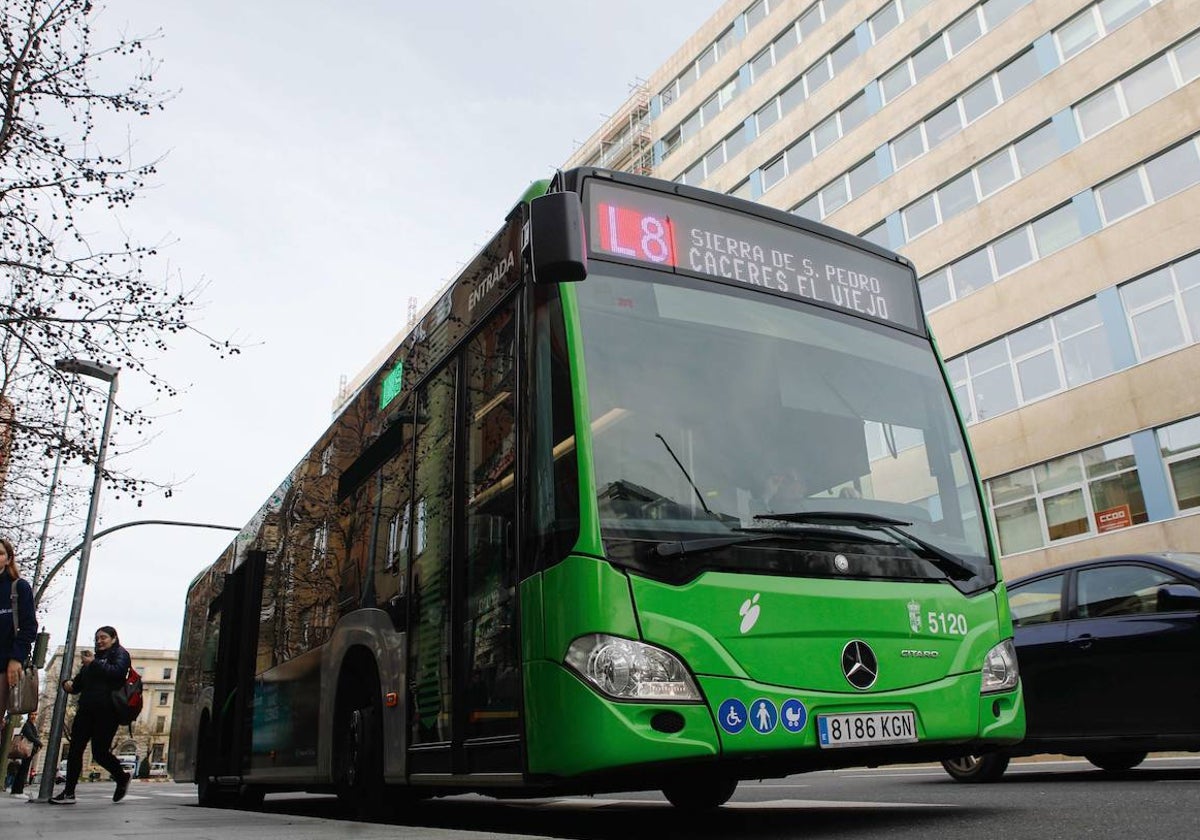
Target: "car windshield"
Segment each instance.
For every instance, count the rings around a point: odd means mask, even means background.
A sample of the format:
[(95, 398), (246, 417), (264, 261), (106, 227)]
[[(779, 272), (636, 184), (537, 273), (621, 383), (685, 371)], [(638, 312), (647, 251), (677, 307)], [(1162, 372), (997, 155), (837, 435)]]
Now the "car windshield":
[[(975, 482), (958, 422), (931, 345), (916, 336), (803, 304), (698, 282), (648, 282), (642, 271), (595, 264), (587, 282), (577, 287), (592, 430), (594, 469), (602, 534), (606, 541), (678, 542), (684, 555), (690, 544), (710, 554), (726, 545), (732, 548), (710, 562), (736, 570), (776, 544), (769, 539), (736, 540), (774, 532), (792, 545), (838, 536), (876, 552), (882, 543), (926, 556), (951, 555), (984, 579), (992, 576)], [(952, 563), (945, 556), (916, 575), (911, 564), (881, 563), (882, 574), (939, 578)], [(880, 527), (881, 518), (903, 527), (915, 540)]]

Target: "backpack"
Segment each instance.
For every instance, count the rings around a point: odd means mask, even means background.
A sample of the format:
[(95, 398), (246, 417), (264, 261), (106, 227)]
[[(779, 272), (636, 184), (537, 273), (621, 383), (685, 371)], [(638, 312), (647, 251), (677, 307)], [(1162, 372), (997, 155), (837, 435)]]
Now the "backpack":
[(128, 671), (125, 681), (119, 688), (113, 691), (112, 697), (117, 719), (120, 724), (131, 724), (141, 713), (143, 706), (143, 683), (140, 674), (131, 666)]

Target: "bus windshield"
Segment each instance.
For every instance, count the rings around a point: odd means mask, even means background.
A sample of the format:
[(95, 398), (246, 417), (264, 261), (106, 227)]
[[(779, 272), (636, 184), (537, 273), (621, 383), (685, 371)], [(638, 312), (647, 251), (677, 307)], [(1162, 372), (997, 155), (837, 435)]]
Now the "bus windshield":
[(613, 265), (594, 263), (587, 283), (577, 287), (592, 431), (595, 484), (602, 535), (609, 547), (641, 543), (641, 567), (663, 555), (646, 549), (674, 541), (685, 554), (690, 544), (704, 551), (706, 568), (750, 569), (783, 540), (795, 551), (840, 538), (862, 551), (907, 556), (912, 549), (943, 555), (944, 563), (878, 563), (879, 577), (943, 579), (949, 562), (984, 586), (994, 581), (975, 482), (959, 424), (931, 344), (915, 335), (795, 301)]

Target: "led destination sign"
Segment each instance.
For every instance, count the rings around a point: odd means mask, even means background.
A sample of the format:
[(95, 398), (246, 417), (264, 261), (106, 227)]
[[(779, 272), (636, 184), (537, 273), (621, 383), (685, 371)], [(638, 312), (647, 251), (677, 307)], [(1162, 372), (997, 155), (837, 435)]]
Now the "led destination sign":
[(684, 270), (827, 305), (918, 331), (922, 327), (912, 273), (900, 264), (824, 237), (729, 209), (631, 187), (592, 180), (587, 193), (590, 247), (597, 257), (611, 256), (670, 269)]

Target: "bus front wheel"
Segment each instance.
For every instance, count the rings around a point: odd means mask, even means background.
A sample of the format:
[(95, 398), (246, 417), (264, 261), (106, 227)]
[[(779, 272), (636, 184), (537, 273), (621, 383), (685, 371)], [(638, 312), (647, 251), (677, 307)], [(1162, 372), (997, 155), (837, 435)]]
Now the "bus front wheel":
[(954, 759), (942, 760), (942, 765), (945, 771), (956, 781), (966, 783), (987, 783), (999, 780), (1004, 773), (1009, 763), (1009, 757), (992, 753), (984, 755), (969, 755)]
[(672, 805), (683, 810), (696, 811), (712, 810), (723, 805), (733, 796), (738, 784), (737, 780), (723, 777), (690, 777), (662, 787), (663, 794)]

